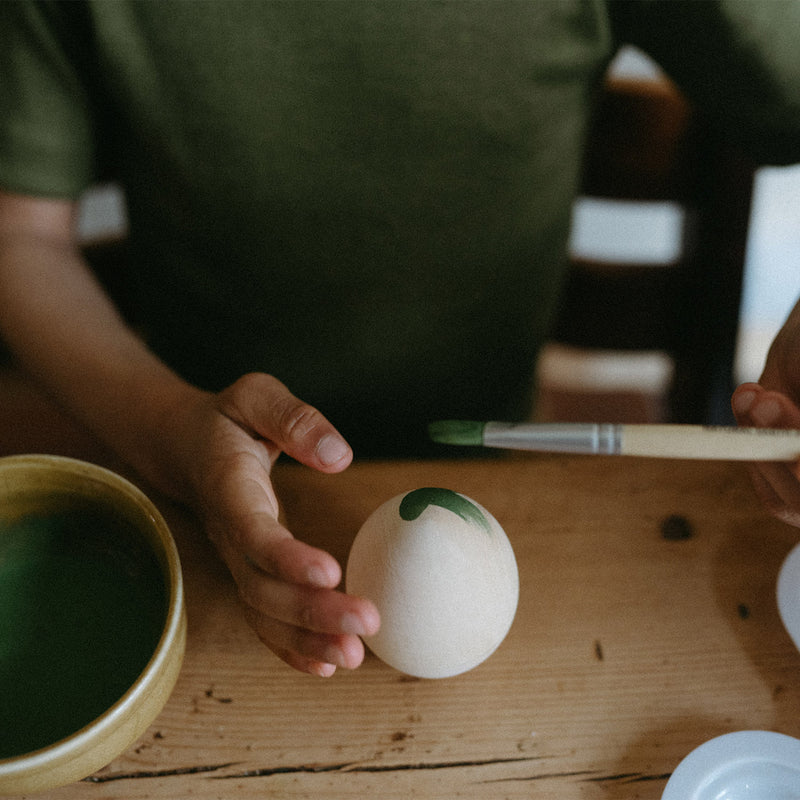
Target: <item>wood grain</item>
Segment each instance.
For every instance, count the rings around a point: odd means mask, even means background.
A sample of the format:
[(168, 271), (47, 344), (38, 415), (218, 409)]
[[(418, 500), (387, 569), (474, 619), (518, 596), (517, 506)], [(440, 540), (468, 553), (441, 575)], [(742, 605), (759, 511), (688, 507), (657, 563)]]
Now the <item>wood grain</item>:
[(522, 578), (519, 611), (507, 639), (486, 663), (459, 677), (431, 682), (402, 676), (369, 655), (361, 669), (322, 681), (292, 672), (259, 644), (242, 619), (232, 582), (190, 520), (166, 508), (183, 558), (189, 619), (188, 649), (179, 683), (162, 714), (134, 747), (92, 778), (49, 794), (54, 800), (116, 798), (502, 798), (600, 799), (659, 798), (672, 771), (688, 752), (707, 739), (734, 730), (760, 728), (800, 736), (800, 657), (778, 618), (774, 587), (782, 560), (800, 539), (798, 531), (769, 518), (752, 493), (744, 465), (587, 457), (522, 456), (490, 461), (356, 464), (339, 476), (323, 476), (291, 464), (280, 465), (276, 478), (288, 522), (297, 536), (331, 550), (343, 562), (359, 525), (377, 505), (395, 494), (423, 486), (441, 486), (465, 493), (487, 507), (503, 525), (515, 549)]

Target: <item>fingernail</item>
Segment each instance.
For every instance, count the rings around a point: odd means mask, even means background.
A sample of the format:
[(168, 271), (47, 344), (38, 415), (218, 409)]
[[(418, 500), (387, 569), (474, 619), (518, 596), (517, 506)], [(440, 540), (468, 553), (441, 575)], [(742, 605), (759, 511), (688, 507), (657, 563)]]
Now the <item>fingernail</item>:
[(322, 587), (326, 587), (330, 585), (330, 579), (327, 571), (318, 565), (312, 565), (306, 570), (307, 582), (310, 586)]
[(359, 616), (358, 615), (348, 612), (342, 615), (340, 624), (341, 630), (344, 633), (360, 636), (366, 635), (367, 632)]
[(318, 677), (327, 678), (331, 677), (335, 673), (336, 669), (336, 665), (329, 663), (319, 663), (312, 669)]
[(753, 390), (744, 390), (735, 394), (733, 398), (733, 407), (736, 414), (744, 415), (748, 413), (753, 405), (756, 394)]
[(341, 619), (341, 629), (343, 633), (353, 634), (359, 636), (367, 636), (374, 635), (380, 629), (380, 621), (375, 614), (366, 609), (362, 616), (349, 612), (345, 613)]
[(777, 401), (767, 398), (755, 405), (751, 412), (751, 416), (758, 426), (765, 427), (769, 427), (777, 423), (781, 416), (781, 407)]
[(330, 434), (328, 434), (321, 439), (317, 446), (317, 456), (322, 464), (326, 466), (333, 466), (348, 456), (350, 451), (349, 447), (340, 437)]

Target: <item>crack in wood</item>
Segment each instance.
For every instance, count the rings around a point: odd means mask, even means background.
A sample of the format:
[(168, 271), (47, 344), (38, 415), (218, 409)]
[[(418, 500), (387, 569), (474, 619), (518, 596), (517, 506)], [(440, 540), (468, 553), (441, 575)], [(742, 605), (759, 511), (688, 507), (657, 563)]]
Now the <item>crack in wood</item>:
[(122, 780), (167, 777), (208, 773), (234, 766), (240, 762), (230, 762), (225, 764), (195, 766), (158, 770), (141, 771), (122, 773), (95, 774), (84, 778), (82, 782), (97, 783), (104, 783)]
[(544, 773), (530, 776), (514, 776), (482, 781), (482, 783), (523, 782), (552, 779), (574, 778), (578, 777), (584, 780), (597, 780), (597, 778), (585, 778), (584, 776), (597, 774), (595, 770), (580, 770), (576, 771), (571, 771)]
[[(258, 768), (222, 775), (210, 775), (211, 780), (222, 780), (267, 777), (290, 774), (318, 774), (334, 772), (375, 774), (380, 773), (468, 768), (530, 762), (543, 760), (545, 756), (500, 758), (489, 759), (376, 765), (362, 764), (355, 762)], [(552, 772), (528, 776), (514, 776), (480, 781), (485, 784), (507, 782), (526, 782), (572, 778), (578, 778), (582, 782), (602, 783), (607, 782), (630, 783), (669, 780), (671, 773), (649, 775), (641, 773), (598, 774), (598, 770), (578, 770), (574, 771)], [(114, 781), (159, 778), (192, 775), (203, 775), (236, 766), (239, 761), (213, 765), (201, 765), (160, 770), (146, 770), (92, 775), (84, 779), (84, 782), (101, 784)]]
[(319, 765), (307, 765), (265, 768), (258, 768), (230, 774), (211, 776), (216, 780), (222, 780), (261, 777), (268, 777), (276, 775), (305, 773), (316, 774), (330, 772), (345, 771), (354, 765), (351, 763), (340, 763), (342, 764)]
[(623, 783), (631, 783), (655, 781), (667, 781), (671, 777), (672, 773), (668, 772), (667, 773), (655, 774), (651, 775), (639, 773), (632, 773), (630, 777), (619, 782)]
[(640, 777), (642, 773), (621, 773), (617, 774), (605, 775), (583, 779), (587, 782), (631, 782), (632, 780)]
[(308, 765), (262, 768), (229, 774), (211, 776), (215, 780), (221, 780), (260, 777), (266, 777), (283, 774), (336, 772), (357, 773), (382, 773), (400, 771), (433, 770), (486, 766), (513, 763), (536, 761), (539, 757), (516, 757), (514, 758), (498, 758), (482, 760), (435, 762), (427, 762), (404, 764), (367, 765), (350, 762), (327, 765)]
[(581, 770), (573, 771), (546, 773), (530, 776), (508, 777), (484, 781), (481, 783), (520, 782), (529, 782), (541, 780), (548, 780), (570, 778), (579, 778), (581, 782), (606, 783), (614, 782), (624, 784), (655, 781), (666, 781), (671, 777), (671, 773), (664, 773), (651, 775), (640, 773), (598, 774), (598, 770)]

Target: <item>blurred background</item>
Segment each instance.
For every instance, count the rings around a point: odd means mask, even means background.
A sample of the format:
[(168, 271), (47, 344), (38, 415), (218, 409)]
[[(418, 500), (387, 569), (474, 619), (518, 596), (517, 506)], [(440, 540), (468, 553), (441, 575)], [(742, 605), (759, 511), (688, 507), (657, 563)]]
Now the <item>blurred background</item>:
[[(750, 201), (743, 271), (732, 372), (734, 383), (758, 379), (770, 342), (800, 295), (800, 165), (781, 168), (763, 168), (756, 171)], [(668, 414), (664, 406), (674, 374), (674, 360), (668, 352), (647, 349), (589, 348), (554, 341), (546, 347), (539, 362), (537, 380), (540, 386), (536, 414), (539, 419), (590, 419), (596, 421), (659, 421)], [(593, 197), (586, 192), (575, 201), (569, 256), (577, 262), (619, 266), (634, 265), (639, 272), (662, 270), (680, 260), (686, 239), (686, 209), (676, 202), (653, 198), (639, 202)], [(124, 240), (126, 229), (124, 199), (116, 186), (106, 185), (92, 188), (83, 199), (79, 223), (80, 234), (89, 248)], [(656, 64), (636, 49), (625, 47), (609, 70), (609, 79), (624, 84), (647, 85), (657, 92), (669, 83)]]

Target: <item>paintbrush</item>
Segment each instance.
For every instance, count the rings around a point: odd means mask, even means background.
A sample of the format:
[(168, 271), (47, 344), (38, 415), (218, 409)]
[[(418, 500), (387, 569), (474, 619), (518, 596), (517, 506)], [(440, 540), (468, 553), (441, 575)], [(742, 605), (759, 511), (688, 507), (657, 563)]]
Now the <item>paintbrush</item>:
[(435, 442), (452, 445), (478, 446), (530, 451), (588, 454), (641, 456), (665, 458), (759, 461), (794, 461), (800, 458), (800, 430), (668, 424), (531, 423), (527, 422), (512, 423), (495, 421), (483, 422), (447, 420), (430, 423), (428, 429), (430, 438)]

